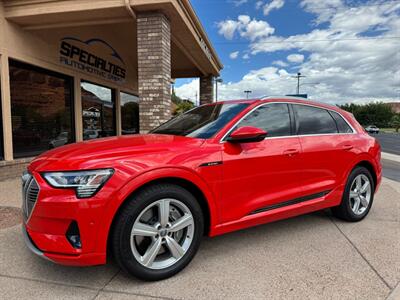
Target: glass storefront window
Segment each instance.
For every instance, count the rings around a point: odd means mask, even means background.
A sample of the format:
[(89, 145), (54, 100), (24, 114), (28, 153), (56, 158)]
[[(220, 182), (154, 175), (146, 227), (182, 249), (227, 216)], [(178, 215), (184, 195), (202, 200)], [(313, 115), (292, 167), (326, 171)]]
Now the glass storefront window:
[(83, 119), (83, 139), (86, 140), (115, 135), (115, 111), (114, 90), (87, 82), (81, 82), (82, 109)]
[(71, 78), (33, 66), (14, 61), (10, 61), (9, 74), (10, 72), (10, 86), (12, 121), (12, 130), (14, 158), (29, 157), (37, 155), (47, 150), (70, 143), (74, 141), (73, 118), (73, 91), (72, 93), (73, 82)]
[(2, 105), (1, 88), (1, 83), (0, 85), (0, 160), (4, 160), (4, 156), (3, 141), (3, 131), (2, 114)]
[(130, 134), (135, 134), (139, 133), (139, 97), (129, 94), (121, 92), (120, 96), (121, 100), (121, 126), (123, 135)]

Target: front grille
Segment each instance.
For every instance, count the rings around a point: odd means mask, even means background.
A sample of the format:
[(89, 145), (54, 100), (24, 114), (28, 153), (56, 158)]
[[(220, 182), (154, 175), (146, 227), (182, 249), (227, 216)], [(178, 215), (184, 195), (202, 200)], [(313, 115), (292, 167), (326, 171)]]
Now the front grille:
[(24, 174), (22, 178), (22, 189), (23, 205), (23, 209), (25, 220), (27, 220), (30, 216), (37, 200), (38, 198), (39, 193), (40, 189), (35, 179), (32, 175), (28, 174)]

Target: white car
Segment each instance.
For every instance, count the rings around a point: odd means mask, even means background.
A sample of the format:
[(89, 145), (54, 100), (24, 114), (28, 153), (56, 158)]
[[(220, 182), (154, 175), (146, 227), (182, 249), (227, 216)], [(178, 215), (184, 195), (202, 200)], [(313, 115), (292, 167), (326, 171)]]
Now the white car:
[(379, 132), (379, 128), (374, 125), (370, 125), (366, 127), (365, 129), (368, 133), (375, 134), (373, 133), (378, 134)]

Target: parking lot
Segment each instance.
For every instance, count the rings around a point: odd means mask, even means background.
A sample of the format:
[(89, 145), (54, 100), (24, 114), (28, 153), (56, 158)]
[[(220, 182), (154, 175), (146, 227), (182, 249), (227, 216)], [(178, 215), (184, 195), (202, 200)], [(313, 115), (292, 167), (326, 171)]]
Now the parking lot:
[[(177, 276), (161, 282), (147, 283), (130, 278), (120, 271), (113, 262), (105, 266), (82, 268), (63, 267), (41, 259), (30, 253), (25, 246), (22, 238), (20, 225), (0, 229), (0, 298), (5, 299), (149, 299), (155, 298), (168, 299), (360, 299), (399, 299), (399, 288), (393, 291), (400, 281), (400, 183), (386, 179), (377, 195), (370, 215), (361, 223), (346, 223), (332, 218), (328, 212), (319, 212), (245, 230), (210, 239), (205, 238), (198, 254), (189, 266)], [(20, 203), (19, 179), (0, 182), (0, 206), (18, 207)]]

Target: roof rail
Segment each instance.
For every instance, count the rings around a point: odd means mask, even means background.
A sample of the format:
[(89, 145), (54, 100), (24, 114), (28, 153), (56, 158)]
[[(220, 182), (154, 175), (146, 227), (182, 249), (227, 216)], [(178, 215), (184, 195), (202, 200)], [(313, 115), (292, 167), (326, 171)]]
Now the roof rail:
[(307, 102), (307, 100), (311, 101), (311, 99), (306, 98), (302, 97), (290, 96), (263, 96), (265, 97), (261, 97), (260, 100), (275, 99), (275, 98), (284, 99), (289, 99), (302, 100), (306, 100)]

